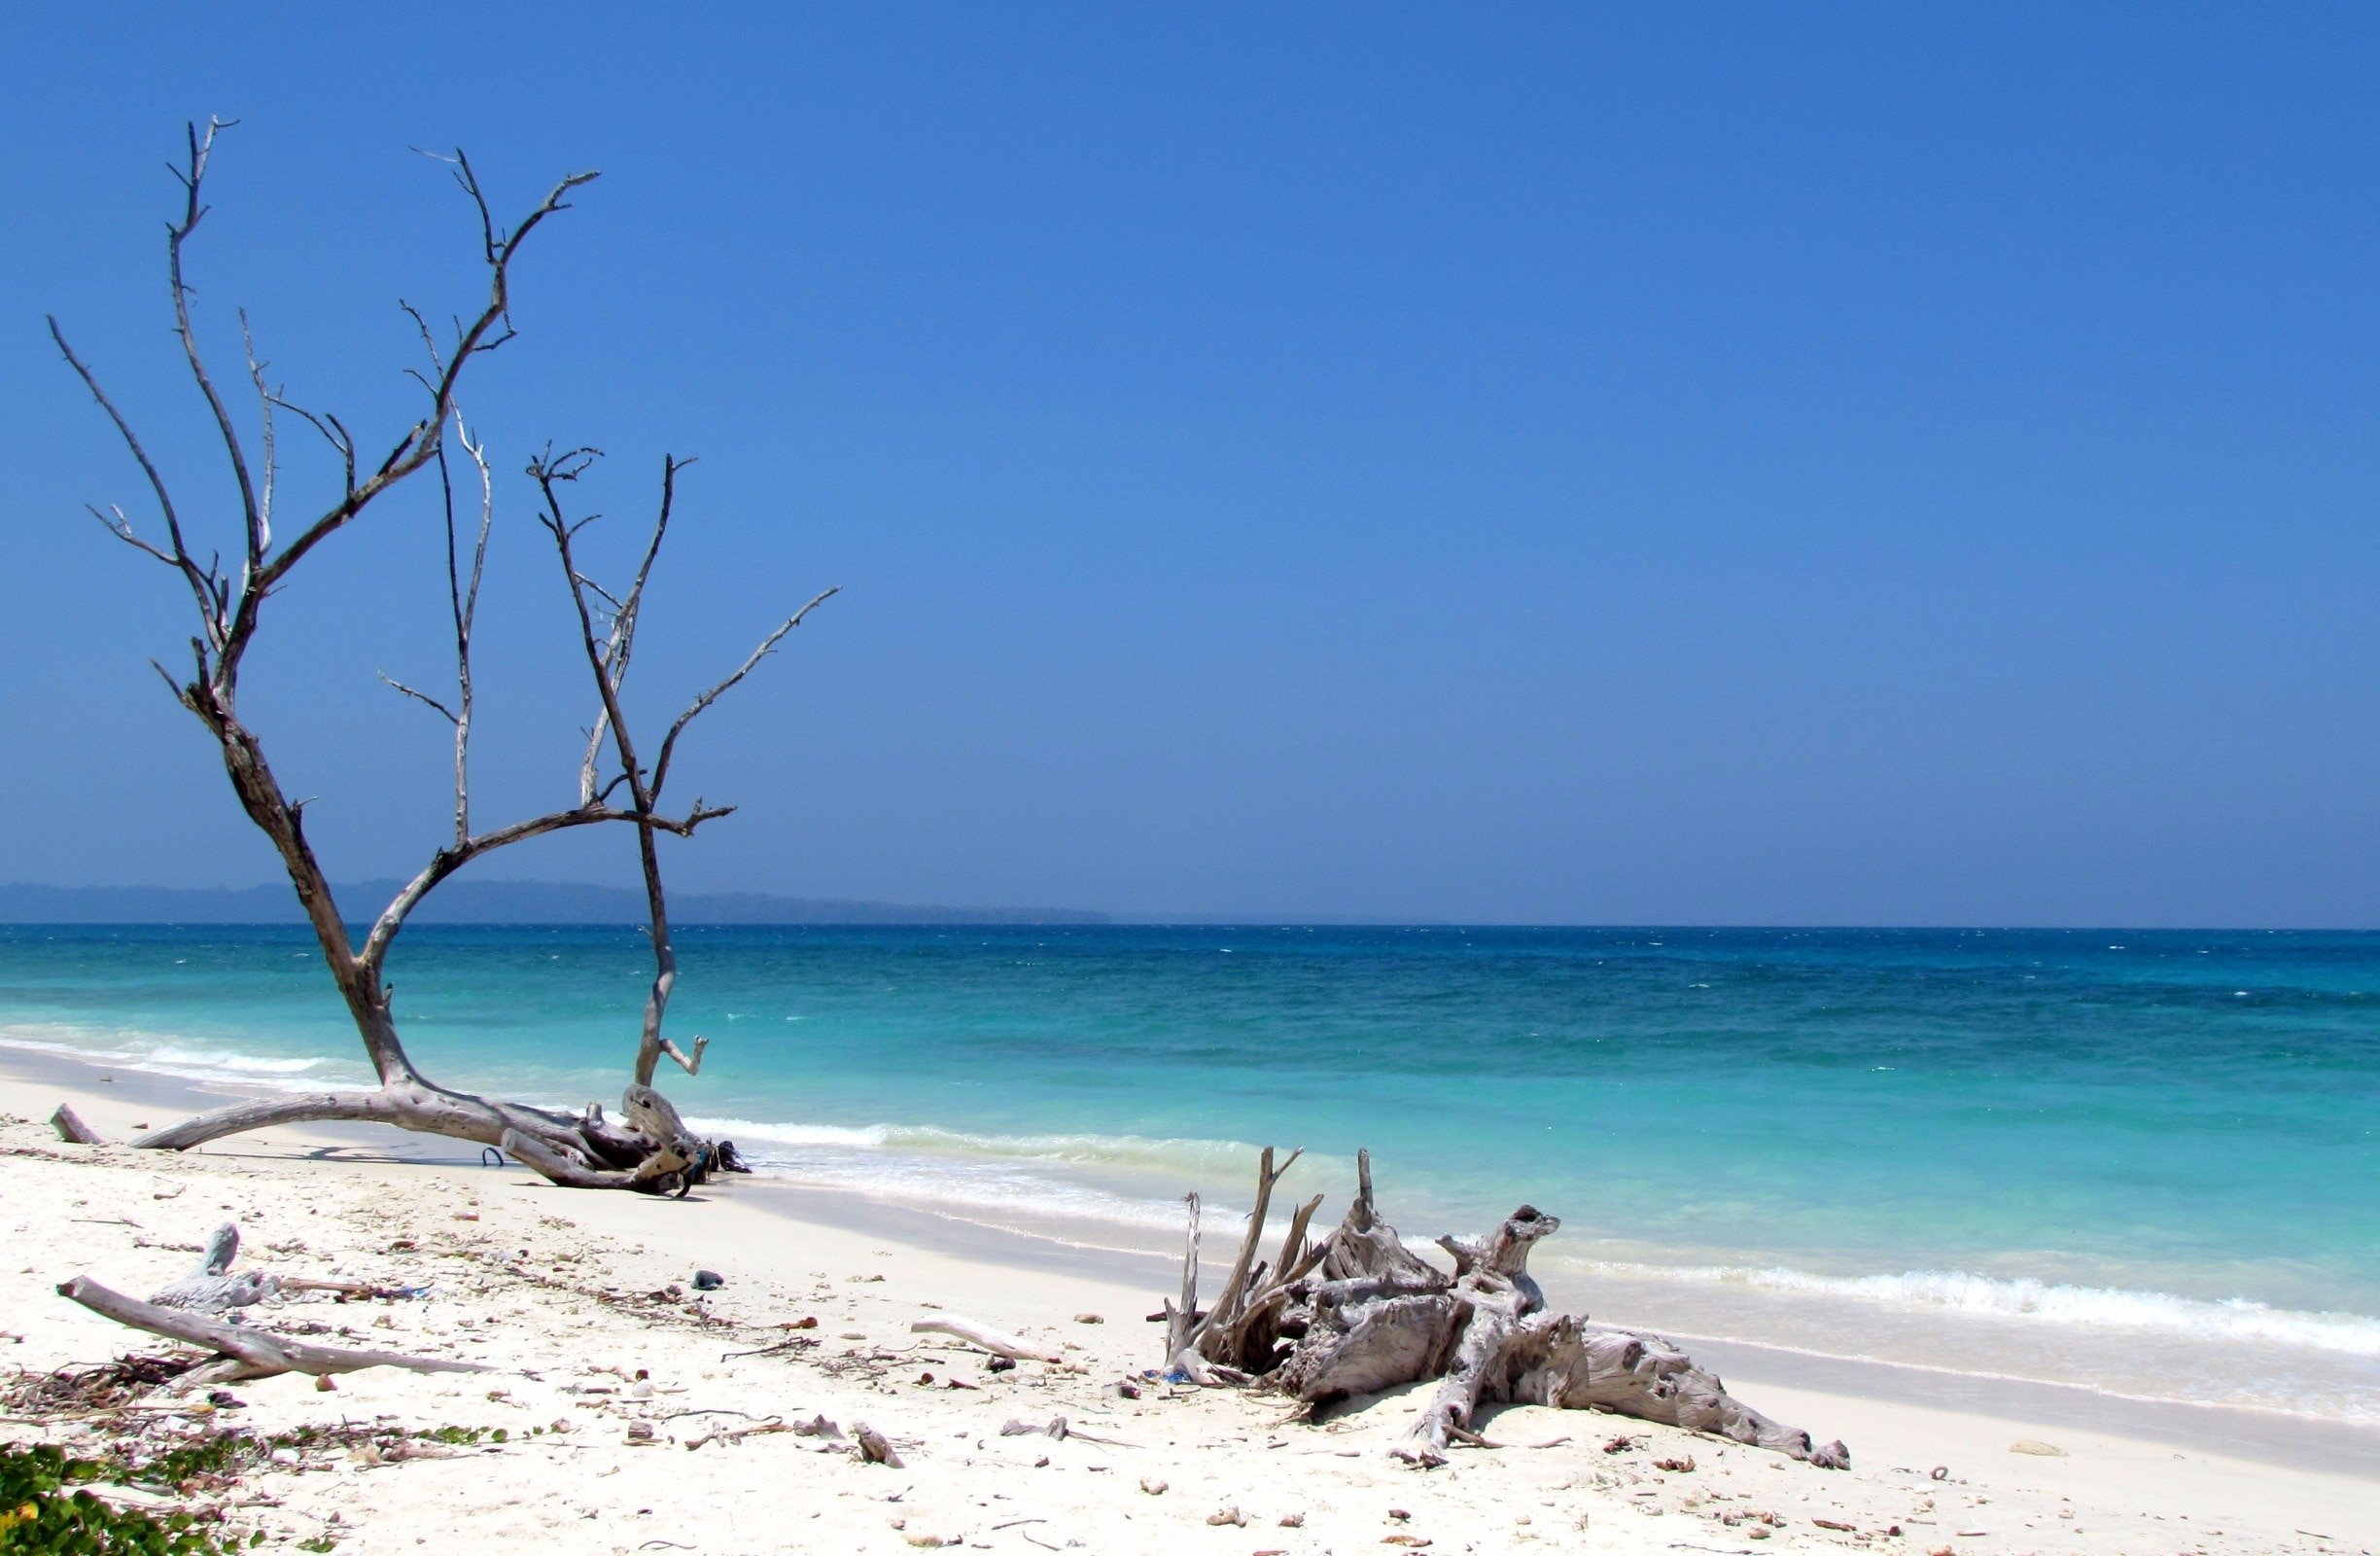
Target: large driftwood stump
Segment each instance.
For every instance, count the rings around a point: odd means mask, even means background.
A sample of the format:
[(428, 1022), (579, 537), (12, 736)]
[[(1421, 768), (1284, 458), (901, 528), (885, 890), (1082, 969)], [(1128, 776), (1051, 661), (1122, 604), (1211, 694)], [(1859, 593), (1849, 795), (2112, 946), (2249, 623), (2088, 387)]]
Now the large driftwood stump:
[(1560, 1226), (1558, 1219), (1524, 1205), (1484, 1238), (1439, 1238), (1454, 1266), (1450, 1275), (1407, 1248), (1374, 1204), (1368, 1153), (1358, 1153), (1358, 1191), (1342, 1224), (1312, 1249), (1304, 1241), (1312, 1202), (1299, 1212), (1271, 1270), (1253, 1259), (1277, 1173), (1268, 1149), (1260, 1168), (1257, 1203), (1239, 1257), (1208, 1313), (1184, 1345), (1169, 1344), (1169, 1364), (1198, 1382), (1251, 1380), (1319, 1410), (1349, 1397), (1436, 1378), (1439, 1385), (1396, 1453), (1422, 1467), (1440, 1465), (1452, 1442), (1481, 1440), (1472, 1424), (1482, 1404), (1509, 1402), (1602, 1410), (1719, 1435), (1831, 1468), (1848, 1468), (1849, 1452), (1839, 1441), (1814, 1447), (1808, 1432), (1781, 1426), (1728, 1395), (1720, 1379), (1660, 1337), (1546, 1312), (1544, 1294), (1525, 1267), (1530, 1249)]

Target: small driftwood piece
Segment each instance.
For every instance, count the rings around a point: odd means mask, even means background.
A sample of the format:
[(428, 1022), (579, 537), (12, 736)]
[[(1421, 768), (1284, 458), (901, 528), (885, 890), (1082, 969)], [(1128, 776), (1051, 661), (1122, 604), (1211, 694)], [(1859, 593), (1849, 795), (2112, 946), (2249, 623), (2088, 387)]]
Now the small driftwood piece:
[[(1452, 1443), (1486, 1444), (1472, 1423), (1482, 1404), (1507, 1402), (1596, 1409), (1707, 1432), (1831, 1468), (1848, 1468), (1849, 1452), (1839, 1441), (1816, 1447), (1807, 1432), (1782, 1426), (1730, 1397), (1720, 1379), (1660, 1337), (1546, 1312), (1544, 1294), (1525, 1265), (1532, 1246), (1558, 1229), (1559, 1220), (1523, 1205), (1486, 1237), (1438, 1239), (1454, 1265), (1451, 1275), (1408, 1250), (1375, 1206), (1368, 1152), (1358, 1152), (1358, 1190), (1341, 1225), (1312, 1249), (1302, 1246), (1312, 1202), (1299, 1212), (1271, 1275), (1251, 1262), (1277, 1173), (1268, 1149), (1261, 1164), (1257, 1200), (1240, 1258), (1207, 1320), (1191, 1331), (1190, 1359), (1222, 1379), (1248, 1378), (1318, 1411), (1341, 1399), (1435, 1378), (1439, 1384), (1395, 1454), (1424, 1468), (1443, 1464)], [(1209, 1381), (1198, 1366), (1181, 1366), (1196, 1381)]]
[(63, 1141), (73, 1144), (92, 1146), (105, 1144), (104, 1139), (79, 1116), (69, 1104), (61, 1103), (49, 1120)]
[(1055, 1364), (1064, 1362), (1063, 1355), (973, 1321), (952, 1315), (935, 1315), (914, 1321), (910, 1326), (912, 1333), (937, 1333), (960, 1339), (997, 1356), (1012, 1360), (1031, 1360)]
[(281, 1286), (272, 1275), (253, 1270), (234, 1277), (228, 1272), (237, 1255), (240, 1240), (237, 1225), (226, 1222), (214, 1231), (197, 1267), (189, 1275), (151, 1296), (150, 1302), (157, 1306), (201, 1313), (216, 1313), (238, 1307), (254, 1305), (278, 1294)]
[(296, 1372), (321, 1377), (384, 1365), (419, 1372), (485, 1372), (493, 1369), (479, 1363), (414, 1357), (395, 1353), (328, 1347), (241, 1326), (235, 1326), (126, 1296), (80, 1275), (56, 1288), (60, 1294), (114, 1322), (217, 1353), (216, 1360), (182, 1375), (173, 1386), (178, 1390)]
[(851, 1433), (858, 1456), (863, 1463), (881, 1464), (893, 1468), (905, 1468), (904, 1463), (888, 1438), (881, 1432), (864, 1422), (854, 1421)]

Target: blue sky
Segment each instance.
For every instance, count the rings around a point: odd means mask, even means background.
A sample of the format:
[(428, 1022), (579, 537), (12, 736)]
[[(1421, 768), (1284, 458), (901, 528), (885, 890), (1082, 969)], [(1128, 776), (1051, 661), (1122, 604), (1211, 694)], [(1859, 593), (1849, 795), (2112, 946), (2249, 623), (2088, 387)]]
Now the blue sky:
[[(334, 17), (316, 8), (12, 8), (0, 13), (0, 513), (16, 563), (0, 577), (0, 714), (18, 760), (0, 879), (244, 885), (273, 873), (197, 731), (145, 668), (189, 632), (167, 579), (78, 518), (82, 502), (137, 496), (133, 473), (43, 336), (54, 310), (160, 446), (189, 506), (222, 517), (228, 491), (171, 351), (158, 261), (182, 120), (236, 117), (192, 265), (204, 328), (228, 366), (241, 303), (292, 395), (391, 431), (411, 414), (400, 297), (453, 312), (473, 285), (467, 211), (414, 146), (466, 146), (508, 210), (570, 169), (605, 173), (523, 262), (519, 328), (468, 397), (507, 474), (483, 643), (482, 816), (542, 808), (567, 791), (583, 696), (517, 467), (547, 439), (601, 445), (612, 565), (646, 512), (663, 451), (696, 455), (637, 672), (649, 721), (820, 585), (847, 588), (696, 742), (686, 782), (746, 810), (672, 859), (680, 885), (950, 902), (1570, 922), (2380, 924), (2380, 462), (2373, 457), (2380, 14), (2359, 7), (1092, 7), (577, 8), (568, 20), (437, 4)], [(371, 679), (440, 674), (434, 519), (416, 501), (341, 539), (274, 606), (246, 704), (339, 876), (409, 871), (442, 825), (440, 728)], [(497, 874), (619, 879), (625, 836), (515, 852)], [(285, 504), (330, 475), (298, 467)]]

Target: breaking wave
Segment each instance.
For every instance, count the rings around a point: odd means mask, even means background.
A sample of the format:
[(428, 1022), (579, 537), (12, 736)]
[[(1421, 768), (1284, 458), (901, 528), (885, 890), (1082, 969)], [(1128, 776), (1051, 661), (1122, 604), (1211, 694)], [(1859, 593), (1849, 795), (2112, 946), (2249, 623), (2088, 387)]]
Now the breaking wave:
[(1998, 1278), (1971, 1272), (1920, 1270), (1895, 1275), (1827, 1276), (1782, 1267), (1679, 1266), (1606, 1263), (1594, 1267), (1652, 1278), (1699, 1282), (1837, 1298), (1978, 1318), (2093, 1327), (2198, 1339), (2279, 1344), (2366, 1358), (2380, 1358), (2380, 1318), (2349, 1313), (2295, 1311), (2246, 1298), (2211, 1300), (2163, 1292), (2052, 1283), (2031, 1278)]

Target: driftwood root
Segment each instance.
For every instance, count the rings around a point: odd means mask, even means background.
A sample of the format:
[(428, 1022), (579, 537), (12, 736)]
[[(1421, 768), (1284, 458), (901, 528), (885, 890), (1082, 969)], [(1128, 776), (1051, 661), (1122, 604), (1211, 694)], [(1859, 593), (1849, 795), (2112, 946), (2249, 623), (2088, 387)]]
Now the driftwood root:
[(1657, 1335), (1590, 1323), (1585, 1317), (1547, 1312), (1544, 1293), (1525, 1266), (1532, 1247), (1559, 1228), (1559, 1220), (1523, 1204), (1485, 1237), (1438, 1239), (1454, 1266), (1451, 1275), (1408, 1249), (1375, 1205), (1368, 1152), (1358, 1152), (1358, 1191), (1341, 1225), (1311, 1248), (1304, 1241), (1315, 1200), (1299, 1210), (1272, 1266), (1255, 1260), (1273, 1189), (1286, 1168), (1268, 1148), (1260, 1162), (1255, 1206), (1237, 1259), (1208, 1312), (1196, 1316), (1196, 1202), (1181, 1303), (1169, 1305), (1168, 1366), (1195, 1383), (1251, 1380), (1318, 1411), (1341, 1399), (1432, 1379), (1438, 1384), (1395, 1454), (1423, 1468), (1443, 1464), (1453, 1443), (1486, 1444), (1473, 1423), (1482, 1405), (1510, 1402), (1600, 1410), (1682, 1428), (1770, 1450), (1827, 1468), (1848, 1468), (1850, 1452), (1839, 1441), (1817, 1446), (1806, 1432), (1782, 1426), (1730, 1396), (1719, 1377)]

